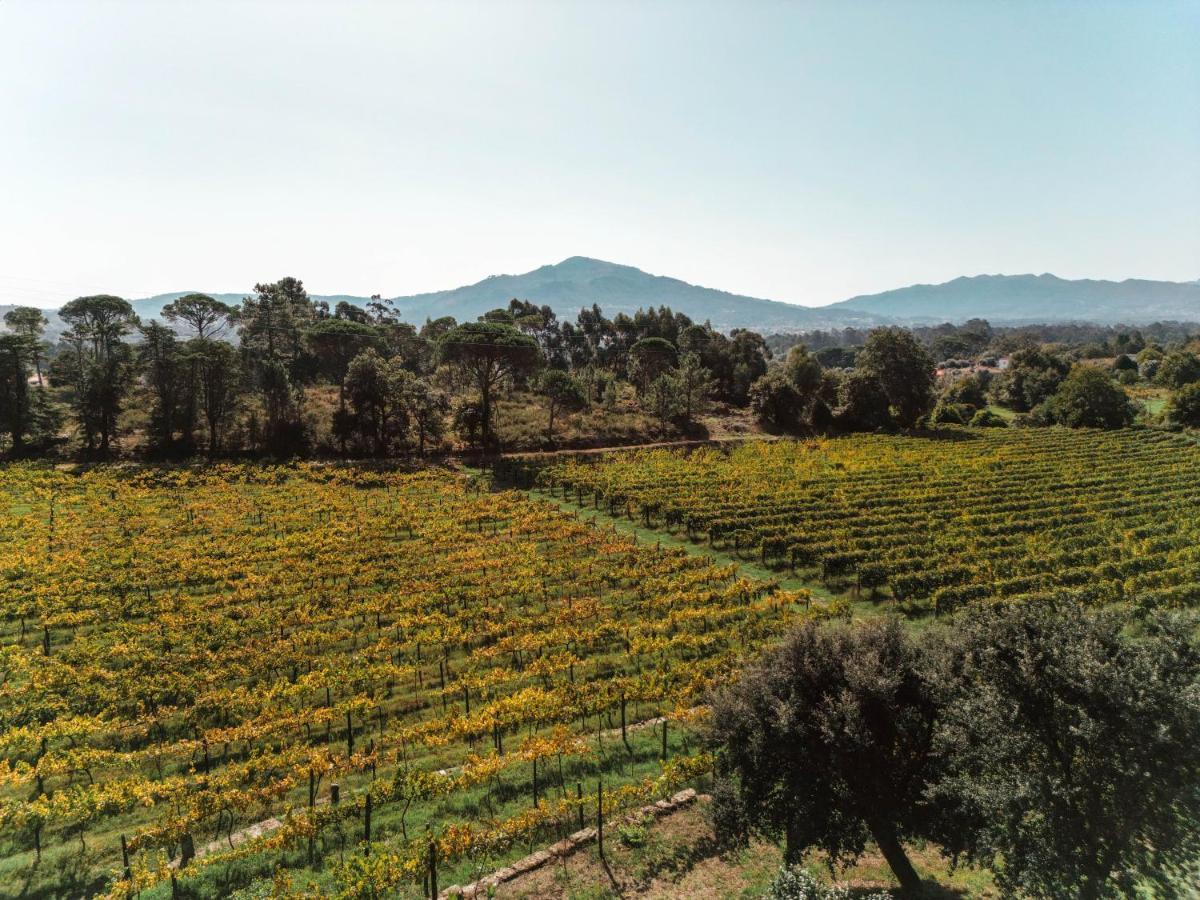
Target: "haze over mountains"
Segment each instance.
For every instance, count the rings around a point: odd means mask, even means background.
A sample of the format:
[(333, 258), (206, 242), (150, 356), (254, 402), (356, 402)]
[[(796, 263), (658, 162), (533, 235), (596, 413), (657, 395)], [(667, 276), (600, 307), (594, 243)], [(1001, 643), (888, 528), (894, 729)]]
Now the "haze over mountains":
[[(470, 285), (449, 290), (393, 298), (394, 307), (404, 320), (418, 324), (447, 314), (461, 321), (474, 319), (487, 311), (507, 304), (513, 297), (551, 306), (560, 318), (573, 318), (581, 307), (597, 304), (609, 317), (651, 306), (666, 305), (700, 322), (709, 321), (718, 329), (748, 328), (765, 333), (893, 324), (926, 324), (984, 318), (995, 324), (1043, 323), (1069, 321), (1135, 324), (1171, 320), (1200, 322), (1200, 282), (1069, 280), (1050, 275), (984, 275), (957, 278), (944, 284), (910, 286), (818, 307), (807, 307), (701, 287), (673, 278), (649, 274), (637, 268), (584, 257), (574, 257), (518, 275), (496, 275)], [(180, 291), (132, 301), (142, 318), (158, 317), (164, 305), (186, 292)], [(362, 306), (369, 298), (346, 295), (313, 295), (333, 307), (341, 300)], [(227, 303), (238, 304), (244, 294), (212, 294)]]

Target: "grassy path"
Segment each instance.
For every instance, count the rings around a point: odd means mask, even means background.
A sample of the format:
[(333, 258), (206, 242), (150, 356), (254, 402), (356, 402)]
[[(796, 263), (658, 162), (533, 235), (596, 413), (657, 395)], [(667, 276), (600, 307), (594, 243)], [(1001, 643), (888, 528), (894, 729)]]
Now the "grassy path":
[(748, 578), (777, 584), (784, 589), (793, 590), (805, 589), (811, 592), (814, 600), (826, 602), (834, 600), (836, 596), (823, 584), (776, 571), (728, 552), (692, 541), (684, 534), (675, 534), (668, 531), (644, 527), (624, 516), (610, 514), (603, 510), (555, 496), (542, 489), (530, 489), (525, 491), (532, 498), (553, 504), (560, 509), (581, 519), (594, 521), (598, 527), (608, 528), (630, 535), (642, 542), (684, 549), (690, 555), (706, 557), (719, 565), (736, 565), (740, 573)]

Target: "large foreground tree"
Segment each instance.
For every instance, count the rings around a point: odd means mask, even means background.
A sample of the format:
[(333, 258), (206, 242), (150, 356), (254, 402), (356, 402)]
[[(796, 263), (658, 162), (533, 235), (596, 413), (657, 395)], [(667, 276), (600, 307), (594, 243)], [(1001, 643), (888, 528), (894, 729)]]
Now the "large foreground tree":
[(939, 753), (952, 766), (934, 792), (960, 809), (959, 819), (975, 821), (975, 857), (994, 868), (1005, 891), (1041, 898), (1132, 897), (1138, 882), (1157, 883), (1173, 897), (1172, 869), (1200, 858), (1200, 657), (1194, 641), (1194, 622), (1171, 615), (1149, 617), (1142, 634), (1130, 634), (1128, 616), (1065, 603), (1008, 604), (973, 608), (957, 620), (960, 677), (940, 725)]
[(808, 622), (734, 684), (718, 693), (713, 702), (710, 739), (718, 751), (717, 826), (724, 836), (743, 838), (753, 833), (784, 841), (786, 861), (794, 864), (810, 847), (825, 850), (833, 864), (849, 863), (862, 854), (868, 841), (873, 838), (905, 891), (919, 891), (921, 883), (901, 844), (905, 839), (927, 836), (936, 820), (924, 796), (932, 774), (931, 754), (940, 708), (935, 668), (939, 654), (924, 648), (898, 621), (877, 619), (857, 625), (822, 626)]

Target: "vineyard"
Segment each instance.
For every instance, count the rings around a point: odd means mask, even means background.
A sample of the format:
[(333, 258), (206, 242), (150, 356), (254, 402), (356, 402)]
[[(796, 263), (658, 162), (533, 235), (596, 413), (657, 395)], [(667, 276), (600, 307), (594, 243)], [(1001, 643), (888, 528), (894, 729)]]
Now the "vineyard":
[(799, 442), (749, 442), (730, 449), (658, 450), (565, 458), (540, 466), (518, 460), (508, 464), (505, 476), (526, 485), (535, 483), (570, 501), (592, 504), (689, 537), (849, 593), (892, 599), (916, 610), (948, 611), (968, 601), (984, 599), (1035, 599), (1068, 594), (1096, 603), (1127, 602), (1143, 608), (1200, 603), (1200, 448), (1181, 437), (1153, 431), (1088, 432), (1056, 429), (950, 430), (935, 438), (864, 435)]
[[(193, 469), (94, 468), (75, 474), (31, 465), (0, 470), (0, 501), (7, 511), (0, 549), (0, 895), (227, 896), (256, 884), (350, 896), (417, 896), (478, 874), (595, 820), (598, 801), (612, 813), (662, 797), (704, 774), (709, 764), (688, 726), (708, 687), (805, 610), (804, 594), (738, 578), (733, 567), (636, 542), (515, 492), (493, 492), (457, 473), (320, 466), (222, 466)], [(699, 459), (648, 456), (638, 465), (673, 466), (681, 478)], [(1181, 486), (1190, 476), (1169, 444), (1145, 448), (1163, 453)], [(1185, 536), (1176, 520), (1169, 531), (1135, 539), (1156, 545)], [(705, 495), (697, 483), (685, 495), (693, 503)]]

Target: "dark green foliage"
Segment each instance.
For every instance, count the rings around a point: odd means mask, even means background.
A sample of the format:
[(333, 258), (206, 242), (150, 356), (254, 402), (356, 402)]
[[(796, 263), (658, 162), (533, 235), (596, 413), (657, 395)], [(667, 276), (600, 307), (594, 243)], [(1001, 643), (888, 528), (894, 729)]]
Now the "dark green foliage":
[(873, 330), (856, 359), (856, 369), (876, 380), (886, 396), (896, 421), (903, 427), (912, 428), (933, 406), (934, 364), (932, 358), (908, 330), (893, 327)]
[(559, 412), (582, 409), (587, 403), (587, 396), (584, 386), (577, 378), (559, 369), (547, 369), (539, 378), (537, 384), (538, 391), (546, 400), (548, 412), (547, 439), (553, 442), (554, 432), (554, 421)]
[(984, 408), (977, 411), (972, 415), (967, 424), (973, 427), (999, 428), (1008, 427), (1009, 423), (1005, 418), (989, 409)]
[(0, 431), (8, 435), (13, 455), (21, 455), (24, 451), (27, 436), (31, 428), (31, 393), (28, 381), (31, 364), (31, 352), (30, 343), (24, 336), (17, 334), (0, 334)]
[(137, 359), (153, 401), (150, 418), (151, 446), (158, 453), (187, 452), (192, 449), (192, 439), (196, 415), (195, 371), (190, 360), (186, 359), (175, 333), (169, 328), (153, 320), (139, 327), (142, 339), (137, 349)]
[(1050, 898), (1124, 897), (1151, 883), (1171, 897), (1200, 851), (1200, 664), (1194, 617), (1154, 612), (1134, 623), (1128, 614), (1062, 602), (990, 604), (965, 607), (950, 625), (914, 636), (897, 623), (873, 618), (853, 625), (804, 623), (787, 641), (714, 697), (709, 737), (718, 755), (713, 817), (720, 836), (734, 845), (754, 834), (784, 841), (790, 862), (811, 846), (825, 850), (835, 865), (854, 860), (873, 837), (907, 891), (917, 887), (899, 841), (921, 837), (994, 870), (1002, 889), (1013, 895)]
[(317, 320), (305, 330), (304, 335), (309, 349), (317, 359), (320, 373), (335, 384), (341, 384), (352, 359), (368, 347), (381, 348), (383, 340), (379, 332), (369, 323), (342, 318), (326, 318)]
[(957, 686), (940, 722), (939, 753), (951, 766), (932, 794), (957, 809), (957, 820), (974, 822), (975, 856), (994, 867), (1004, 888), (1034, 897), (1127, 897), (1139, 878), (1167, 885), (1173, 865), (1194, 860), (1200, 848), (1200, 758), (1195, 749), (1200, 739), (1200, 657), (1191, 637), (1193, 625), (1174, 616), (1152, 617), (1143, 636), (1131, 637), (1124, 617), (1064, 603), (995, 605), (972, 609), (957, 619)]
[(1200, 381), (1200, 358), (1188, 351), (1175, 351), (1165, 356), (1161, 361), (1155, 375), (1155, 380), (1164, 386), (1177, 389), (1185, 385)]
[(1020, 412), (1029, 411), (1053, 395), (1071, 367), (1067, 361), (1038, 347), (1025, 347), (1012, 354), (1008, 369), (995, 378), (991, 387), (992, 394), (998, 404)]
[(456, 367), (479, 394), (480, 436), (486, 450), (490, 447), (492, 401), (497, 390), (505, 380), (531, 373), (539, 364), (540, 354), (537, 342), (511, 325), (497, 322), (476, 322), (462, 324), (450, 330), (439, 340), (439, 358), (444, 362)]
[(72, 407), (84, 439), (86, 452), (107, 457), (116, 436), (118, 416), (125, 398), (134, 381), (133, 352), (123, 339), (137, 324), (137, 317), (128, 301), (110, 295), (96, 295), (74, 299), (59, 311), (59, 316), (70, 326), (63, 339), (68, 347), (55, 358), (53, 369), (54, 380), (69, 387)]
[(244, 389), (244, 377), (239, 354), (235, 348), (223, 341), (197, 338), (186, 343), (185, 350), (194, 375), (197, 401), (207, 429), (207, 448), (210, 457), (216, 456), (222, 449), (222, 443)]
[(930, 415), (930, 423), (935, 424), (946, 424), (965, 425), (973, 415), (971, 408), (965, 404), (955, 403), (939, 402)]
[(816, 847), (826, 852), (834, 865), (854, 861), (873, 837), (906, 890), (920, 886), (900, 842), (928, 834), (936, 812), (924, 798), (933, 773), (930, 756), (940, 708), (937, 653), (923, 647), (897, 620), (873, 619), (853, 626), (805, 624), (737, 681), (714, 696), (709, 740), (718, 751), (719, 804), (714, 814), (718, 829), (728, 839), (757, 834), (785, 842), (786, 861), (796, 863), (805, 850)]
[(250, 382), (261, 399), (264, 415), (263, 446), (268, 452), (282, 456), (296, 455), (306, 449), (307, 441), (300, 415), (300, 387), (316, 373), (318, 362), (305, 345), (304, 332), (316, 317), (316, 311), (299, 279), (288, 277), (274, 283), (255, 285), (255, 296), (245, 299), (239, 315), (240, 344)]
[(1121, 354), (1115, 358), (1113, 365), (1114, 371), (1128, 371), (1136, 374), (1138, 370), (1137, 362), (1128, 354)]
[(819, 417), (827, 424), (829, 420), (829, 408), (834, 399), (835, 390), (818, 361), (800, 343), (791, 348), (783, 364), (771, 369), (752, 386), (749, 397), (751, 407), (762, 424), (778, 430), (791, 431), (814, 425), (813, 413), (819, 402), (823, 407)]
[(39, 387), (43, 386), (41, 361), (44, 356), (45, 348), (42, 338), (48, 322), (42, 310), (32, 307), (17, 306), (5, 313), (4, 320), (5, 324), (11, 332), (25, 339), (28, 345)]
[(1134, 410), (1126, 392), (1110, 378), (1107, 373), (1093, 366), (1078, 365), (1074, 368), (1046, 405), (1046, 414), (1054, 422), (1070, 427), (1115, 428), (1128, 426), (1133, 420)]
[(878, 379), (866, 372), (854, 370), (845, 377), (840, 384), (838, 394), (837, 424), (846, 430), (871, 431), (892, 427), (888, 397)]
[(753, 383), (749, 392), (750, 407), (760, 422), (766, 427), (782, 431), (796, 430), (801, 425), (801, 413), (804, 407), (804, 399), (796, 387), (787, 376), (781, 367), (776, 367)]
[(953, 379), (940, 394), (939, 402), (965, 405), (974, 411), (987, 405), (988, 373), (973, 373)]
[(629, 374), (640, 392), (644, 392), (656, 379), (674, 367), (678, 354), (677, 348), (665, 338), (651, 336), (639, 340), (629, 349)]
[(1171, 398), (1167, 411), (1167, 419), (1177, 425), (1193, 428), (1200, 427), (1200, 383), (1192, 383), (1177, 390)]
[(161, 314), (172, 323), (182, 322), (192, 329), (195, 337), (201, 339), (218, 338), (225, 332), (236, 312), (234, 308), (205, 294), (194, 293), (183, 296), (164, 307)]

